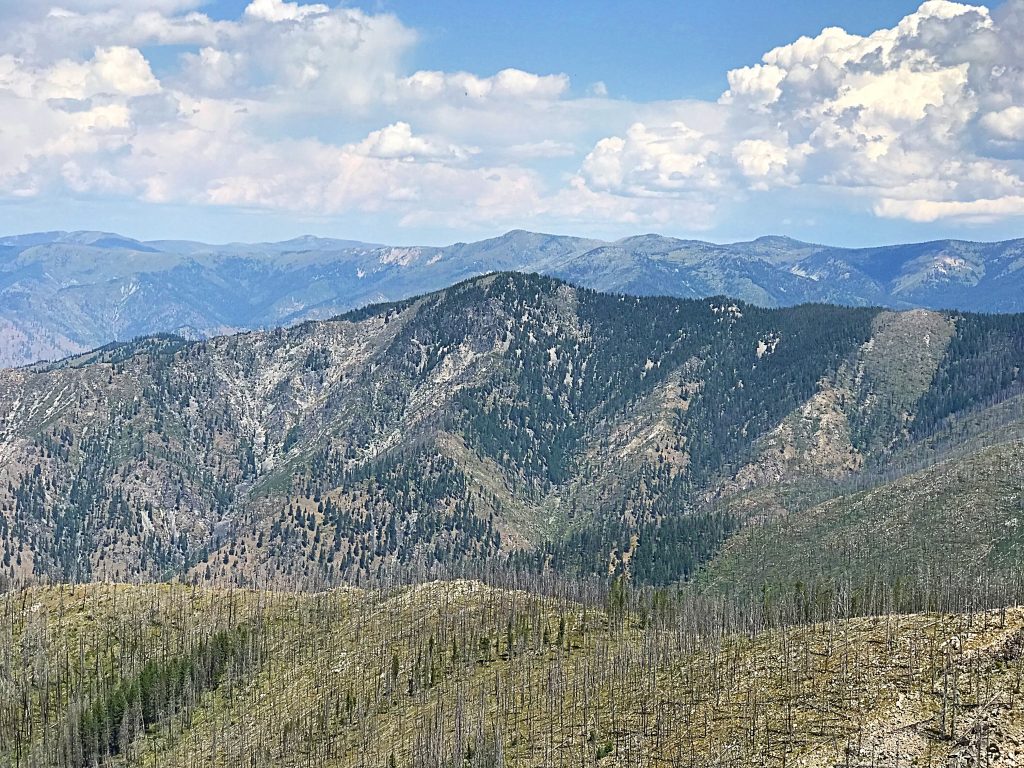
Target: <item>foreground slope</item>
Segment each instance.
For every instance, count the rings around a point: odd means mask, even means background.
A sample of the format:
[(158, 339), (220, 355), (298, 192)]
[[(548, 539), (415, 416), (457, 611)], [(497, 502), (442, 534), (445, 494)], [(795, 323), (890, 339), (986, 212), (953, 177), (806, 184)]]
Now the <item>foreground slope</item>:
[(294, 328), (193, 342), (162, 336), (104, 349), (56, 364), (0, 373), (0, 576), (65, 579), (178, 577), (245, 584), (274, 582), (316, 587), (376, 577), (385, 571), (470, 573), (481, 564), (599, 574), (627, 571), (640, 581), (667, 583), (691, 576), (737, 528), (762, 515), (767, 503), (791, 509), (860, 481), (873, 483), (1020, 433), (1024, 318), (806, 306), (771, 311), (720, 299), (693, 301), (600, 294), (536, 276), (504, 274), (472, 280), (436, 294)]
[(355, 307), (417, 295), (492, 271), (538, 272), (598, 290), (694, 298), (723, 295), (764, 306), (789, 306), (809, 301), (902, 308), (920, 307), (995, 312), (1024, 312), (1024, 240), (990, 243), (944, 241), (863, 249), (842, 249), (771, 236), (729, 245), (645, 235), (610, 242), (513, 230), (501, 237), (443, 247), (395, 247), (305, 236), (280, 243), (213, 245), (175, 241), (141, 242), (113, 234), (97, 232), (57, 232), (0, 238), (0, 366), (22, 365), (41, 359), (56, 359), (116, 340), (163, 332), (197, 338), (326, 318)]
[(813, 625), (765, 627), (754, 615), (709, 602), (632, 604), (609, 594), (606, 607), (463, 582), (429, 584), (378, 593), (349, 590), (313, 595), (207, 591), (185, 587), (104, 585), (40, 588), (2, 596), (0, 626), (6, 652), (0, 670), (0, 765), (412, 766), (699, 765), (773, 766), (906, 765), (928, 766), (1013, 765), (1024, 759), (1024, 713), (1019, 690), (1024, 659), (1024, 612), (1020, 609), (821, 620)]

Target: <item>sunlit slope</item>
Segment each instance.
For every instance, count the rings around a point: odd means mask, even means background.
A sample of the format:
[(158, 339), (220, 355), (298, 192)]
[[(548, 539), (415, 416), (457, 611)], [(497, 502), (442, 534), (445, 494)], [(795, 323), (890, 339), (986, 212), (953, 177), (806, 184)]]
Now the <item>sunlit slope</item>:
[(804, 509), (790, 500), (774, 500), (761, 516), (728, 541), (721, 552), (709, 565), (702, 578), (733, 589), (759, 589), (764, 585), (785, 589), (799, 583), (809, 588), (851, 581), (866, 586), (874, 580), (912, 580), (931, 573), (950, 579), (971, 579), (978, 575), (1006, 573), (1024, 562), (1024, 442), (1012, 440), (952, 459), (867, 490), (848, 493)]
[(600, 608), (465, 582), (428, 584), (381, 594), (352, 590), (305, 596), (107, 585), (37, 589), (4, 597), (0, 711), (0, 765), (267, 765), (314, 766), (467, 765), (476, 766), (718, 764), (753, 766), (940, 765), (980, 753), (1006, 761), (1019, 754), (1024, 725), (1019, 692), (1024, 644), (1024, 611), (861, 618), (743, 634), (716, 634), (725, 615), (708, 603), (624, 612), (614, 594)]

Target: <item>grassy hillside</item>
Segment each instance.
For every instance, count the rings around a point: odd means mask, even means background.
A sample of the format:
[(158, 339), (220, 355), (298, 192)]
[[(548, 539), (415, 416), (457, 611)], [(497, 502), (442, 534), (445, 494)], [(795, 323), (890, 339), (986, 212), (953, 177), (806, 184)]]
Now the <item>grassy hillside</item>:
[(211, 591), (180, 586), (95, 585), (36, 588), (3, 596), (0, 608), (0, 765), (413, 766), (698, 765), (774, 766), (899, 765), (1011, 765), (1023, 758), (1024, 718), (1020, 705), (1024, 641), (1024, 609), (856, 618), (767, 628), (754, 612), (696, 599), (682, 602), (662, 595), (638, 601), (614, 590), (598, 604), (497, 589), (463, 581), (372, 592), (350, 589), (314, 595)]

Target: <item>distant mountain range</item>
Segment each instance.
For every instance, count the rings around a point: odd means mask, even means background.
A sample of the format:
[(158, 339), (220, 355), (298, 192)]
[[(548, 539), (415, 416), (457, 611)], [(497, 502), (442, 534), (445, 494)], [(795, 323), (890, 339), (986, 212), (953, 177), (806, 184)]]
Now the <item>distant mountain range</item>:
[(307, 236), (279, 243), (211, 245), (184, 241), (141, 241), (103, 232), (50, 232), (0, 238), (0, 366), (18, 366), (42, 359), (56, 359), (116, 341), (154, 333), (171, 333), (190, 338), (203, 338), (239, 330), (275, 327), (310, 319), (323, 319), (370, 303), (397, 300), (450, 286), (463, 279), (494, 271), (536, 272), (602, 291), (695, 298), (725, 295), (766, 307), (822, 302), (856, 306), (873, 305), (902, 309), (921, 307), (988, 312), (1024, 312), (1024, 239), (987, 244), (950, 240), (862, 249), (846, 249), (805, 243), (782, 237), (764, 237), (748, 242), (723, 245), (647, 234), (612, 242), (518, 231), (492, 239), (443, 247), (398, 247)]

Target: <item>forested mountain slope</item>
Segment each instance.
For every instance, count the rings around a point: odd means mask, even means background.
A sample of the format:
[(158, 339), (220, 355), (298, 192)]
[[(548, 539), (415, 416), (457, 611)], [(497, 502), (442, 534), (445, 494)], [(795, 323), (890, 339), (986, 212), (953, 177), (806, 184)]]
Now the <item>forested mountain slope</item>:
[[(198, 342), (158, 336), (51, 364), (0, 372), (0, 575), (78, 580), (182, 577), (206, 582), (316, 587), (375, 578), (383, 572), (423, 575), (501, 568), (591, 574), (626, 572), (638, 582), (668, 583), (693, 576), (733, 533), (770, 516), (802, 513), (834, 494), (866, 490), (943, 461), (986, 460), (981, 448), (1020, 438), (1024, 318), (806, 305), (772, 311), (721, 298), (696, 301), (601, 294), (538, 276), (499, 273), (423, 297), (357, 311), (339, 319)], [(1013, 514), (998, 501), (987, 514), (1005, 519)]]
[(790, 306), (805, 302), (827, 302), (856, 306), (919, 307), (994, 312), (1024, 312), (1024, 240), (984, 243), (945, 241), (864, 249), (842, 249), (771, 236), (729, 245), (645, 235), (610, 242), (513, 230), (501, 237), (443, 247), (399, 247), (308, 237), (277, 243), (214, 245), (177, 241), (143, 242), (103, 232), (56, 232), (0, 238), (0, 366), (13, 366), (75, 354), (113, 341), (166, 332), (193, 338), (210, 337), (238, 330), (282, 326), (309, 319), (323, 319), (366, 304), (402, 299), (450, 286), (463, 279), (496, 271), (538, 272), (597, 290), (691, 298), (725, 295), (763, 306)]
[(965, 457), (945, 461), (867, 490), (854, 491), (802, 508), (779, 509), (768, 503), (761, 507), (759, 519), (731, 538), (703, 576), (707, 580), (734, 588), (804, 584), (805, 588), (831, 590), (833, 585), (865, 573), (888, 583), (933, 577), (968, 580), (983, 573), (1012, 573), (1024, 559), (1024, 443), (1020, 440), (985, 448)]

